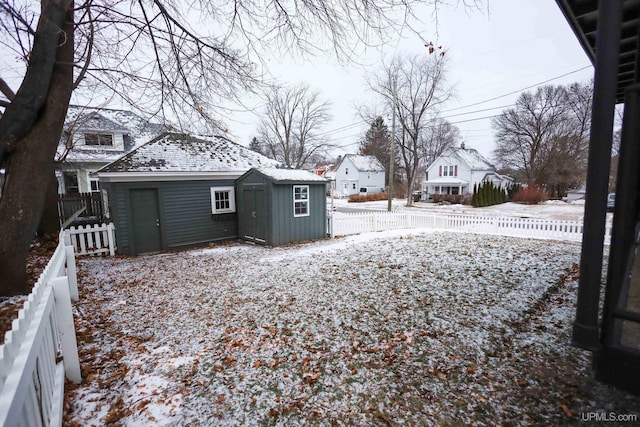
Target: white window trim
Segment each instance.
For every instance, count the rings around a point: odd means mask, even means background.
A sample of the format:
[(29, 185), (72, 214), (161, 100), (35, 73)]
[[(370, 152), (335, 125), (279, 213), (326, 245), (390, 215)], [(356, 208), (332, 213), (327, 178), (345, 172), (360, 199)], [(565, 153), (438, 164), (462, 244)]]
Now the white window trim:
[[(212, 214), (231, 213), (236, 212), (235, 195), (235, 188), (232, 186), (225, 187), (210, 187), (211, 200)], [(216, 192), (229, 192), (229, 209), (216, 209), (215, 196)]]
[[(293, 211), (294, 217), (303, 217), (310, 216), (310, 202), (309, 198), (310, 194), (309, 189), (309, 185), (294, 185), (292, 189), (293, 195)], [(305, 200), (299, 199), (301, 200), (296, 200), (296, 196), (295, 198), (297, 188), (305, 188), (306, 190), (307, 197)], [(297, 201), (300, 202), (306, 202), (306, 213), (302, 214), (296, 214), (296, 209), (295, 211)]]
[[(87, 174), (88, 192), (94, 193), (92, 192), (100, 192), (100, 188), (99, 179), (98, 177), (93, 177), (90, 175), (96, 171), (88, 170), (87, 171), (86, 176)], [(93, 191), (92, 185), (92, 181), (98, 182), (98, 190)]]

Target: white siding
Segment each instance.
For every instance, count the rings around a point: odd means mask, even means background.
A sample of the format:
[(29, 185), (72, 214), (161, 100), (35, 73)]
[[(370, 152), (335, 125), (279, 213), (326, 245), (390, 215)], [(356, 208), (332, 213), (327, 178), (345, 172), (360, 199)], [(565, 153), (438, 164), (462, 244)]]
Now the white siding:
[(338, 167), (335, 173), (336, 179), (336, 192), (342, 196), (348, 196), (354, 194), (359, 194), (361, 187), (374, 187), (385, 188), (385, 172), (383, 171), (376, 172), (358, 171), (349, 157), (345, 157)]

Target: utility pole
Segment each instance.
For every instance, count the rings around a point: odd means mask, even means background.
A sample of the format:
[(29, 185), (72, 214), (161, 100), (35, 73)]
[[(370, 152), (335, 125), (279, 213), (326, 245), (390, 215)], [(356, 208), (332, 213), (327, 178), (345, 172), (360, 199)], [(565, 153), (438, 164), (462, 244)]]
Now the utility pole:
[(392, 208), (393, 188), (395, 153), (396, 122), (396, 112), (395, 112), (397, 100), (396, 88), (397, 78), (395, 75), (393, 79), (392, 92), (392, 128), (390, 146), (390, 163), (389, 167), (388, 188), (388, 211), (391, 212)]

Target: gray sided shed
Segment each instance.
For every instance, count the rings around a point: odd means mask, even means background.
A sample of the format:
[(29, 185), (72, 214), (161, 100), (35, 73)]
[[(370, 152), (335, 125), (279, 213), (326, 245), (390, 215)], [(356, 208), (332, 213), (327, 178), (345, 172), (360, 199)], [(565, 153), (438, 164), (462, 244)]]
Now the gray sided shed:
[(253, 167), (277, 167), (280, 163), (249, 150), (222, 137), (204, 137), (166, 132), (97, 171), (101, 188), (106, 191), (112, 217), (116, 231), (117, 250), (119, 254), (133, 255), (158, 251), (192, 247), (212, 242), (238, 238), (238, 215), (234, 183), (237, 178)]
[(128, 255), (192, 247), (217, 241), (237, 238), (237, 212), (212, 214), (211, 188), (226, 187), (233, 187), (234, 179), (206, 180), (147, 181), (135, 182), (100, 182), (108, 194), (113, 223), (115, 224), (118, 253)]
[(262, 244), (277, 246), (288, 244), (293, 242), (320, 239), (326, 237), (327, 214), (326, 209), (326, 188), (327, 180), (308, 171), (266, 168), (253, 168), (236, 180), (236, 199), (238, 210), (238, 234), (240, 238)]

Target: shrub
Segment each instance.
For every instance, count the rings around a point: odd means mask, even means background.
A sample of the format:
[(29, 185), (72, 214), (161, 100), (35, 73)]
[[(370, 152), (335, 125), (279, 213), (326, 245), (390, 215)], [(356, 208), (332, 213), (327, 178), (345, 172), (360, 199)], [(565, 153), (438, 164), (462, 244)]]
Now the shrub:
[(521, 190), (514, 194), (512, 200), (516, 202), (528, 204), (535, 204), (548, 200), (546, 195), (539, 187), (531, 186)]
[(373, 201), (387, 200), (388, 199), (386, 191), (382, 193), (378, 193), (363, 195), (355, 194), (349, 196), (348, 201), (350, 203), (355, 203)]
[(474, 183), (474, 191), (471, 202), (474, 207), (482, 207), (500, 204), (506, 202), (506, 194), (504, 190), (498, 186), (496, 186), (490, 181), (484, 181), (476, 186)]
[(452, 194), (432, 194), (432, 199), (435, 203), (446, 202), (453, 204), (462, 204), (464, 201), (464, 196), (459, 194), (456, 195)]

